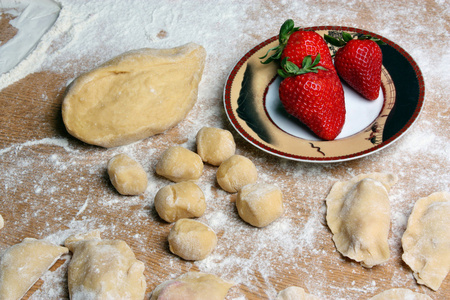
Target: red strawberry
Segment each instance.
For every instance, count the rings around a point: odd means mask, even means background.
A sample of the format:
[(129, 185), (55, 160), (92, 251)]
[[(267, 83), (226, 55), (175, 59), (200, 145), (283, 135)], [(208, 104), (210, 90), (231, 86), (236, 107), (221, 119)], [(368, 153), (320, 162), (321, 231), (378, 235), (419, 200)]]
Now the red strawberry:
[(344, 46), (336, 52), (334, 60), (336, 70), (340, 77), (365, 98), (369, 100), (374, 100), (378, 98), (381, 84), (382, 52), (377, 43), (383, 43), (377, 39), (373, 39), (369, 36), (365, 35), (361, 36), (360, 39), (353, 39), (350, 34), (343, 32), (343, 39), (338, 40), (326, 35), (325, 39), (332, 44), (336, 46)]
[(316, 135), (325, 140), (334, 140), (341, 131), (345, 121), (346, 112), (344, 94), (341, 82), (336, 72), (326, 70), (322, 67), (318, 65), (320, 58), (319, 54), (313, 63), (311, 63), (311, 56), (307, 56), (304, 60), (301, 69), (286, 59), (282, 61), (283, 70), (279, 70), (279, 74), (284, 78), (281, 83), (279, 89), (279, 95), (282, 103), (287, 112), (297, 118), (312, 130)]
[(327, 44), (323, 38), (317, 33), (313, 31), (300, 31), (298, 27), (294, 27), (294, 20), (289, 19), (280, 27), (279, 40), (279, 45), (269, 50), (267, 54), (260, 59), (263, 59), (268, 56), (269, 52), (276, 51), (263, 63), (267, 64), (274, 60), (282, 60), (287, 57), (292, 62), (298, 66), (301, 66), (304, 58), (309, 55), (314, 60), (319, 53), (321, 58), (319, 65), (324, 67), (330, 70), (334, 70), (332, 58)]

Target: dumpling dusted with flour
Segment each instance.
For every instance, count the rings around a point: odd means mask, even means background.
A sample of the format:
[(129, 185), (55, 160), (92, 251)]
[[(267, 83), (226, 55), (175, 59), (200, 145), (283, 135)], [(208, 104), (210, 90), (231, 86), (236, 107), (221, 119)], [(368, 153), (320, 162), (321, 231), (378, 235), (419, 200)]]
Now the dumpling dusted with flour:
[(402, 245), (404, 252), (402, 258), (406, 264), (410, 266), (418, 283), (423, 284), (437, 291), (441, 284), (449, 272), (450, 268), (450, 192), (438, 192), (417, 201), (409, 218), (406, 230), (402, 238)]
[(145, 268), (144, 263), (136, 259), (134, 253), (124, 240), (101, 240), (99, 231), (92, 231), (92, 232), (74, 235), (66, 239), (65, 244), (73, 254), (68, 269), (68, 283), (70, 299), (81, 299), (85, 300), (94, 299), (134, 299), (139, 300), (144, 299), (146, 287), (145, 277), (143, 273)]
[(332, 188), (326, 199), (327, 211), (326, 219), (329, 227), (333, 235), (333, 240), (337, 249), (341, 254), (359, 262), (365, 267), (370, 268), (375, 265), (382, 263), (388, 260), (390, 256), (388, 241), (388, 237), (390, 226), (390, 206), (388, 193), (393, 184), (397, 181), (397, 177), (391, 174), (377, 173), (362, 174), (355, 177), (348, 181), (343, 181), (335, 183)]

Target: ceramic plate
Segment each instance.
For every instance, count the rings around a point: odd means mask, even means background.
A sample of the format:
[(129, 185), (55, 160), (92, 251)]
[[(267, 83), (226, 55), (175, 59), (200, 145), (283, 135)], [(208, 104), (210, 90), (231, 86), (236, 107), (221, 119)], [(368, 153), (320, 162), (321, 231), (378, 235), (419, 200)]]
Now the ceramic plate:
[[(368, 34), (384, 41), (387, 45), (380, 46), (383, 54), (382, 83), (379, 98), (373, 101), (366, 100), (343, 83), (347, 114), (345, 124), (340, 135), (333, 141), (320, 140), (304, 125), (285, 111), (279, 100), (278, 87), (281, 80), (276, 72), (278, 67), (275, 62), (265, 65), (260, 63), (261, 57), (278, 44), (278, 35), (259, 44), (242, 57), (229, 74), (224, 91), (224, 104), (227, 116), (235, 129), (251, 144), (271, 154), (293, 160), (311, 162), (337, 162), (359, 158), (376, 152), (388, 146), (401, 137), (417, 119), (423, 106), (425, 87), (420, 69), (408, 53), (391, 41), (377, 34), (356, 28), (332, 26), (302, 28), (302, 30), (312, 30), (322, 35), (327, 34), (335, 37), (343, 31), (353, 34)], [(330, 45), (330, 53), (335, 53), (337, 49)]]

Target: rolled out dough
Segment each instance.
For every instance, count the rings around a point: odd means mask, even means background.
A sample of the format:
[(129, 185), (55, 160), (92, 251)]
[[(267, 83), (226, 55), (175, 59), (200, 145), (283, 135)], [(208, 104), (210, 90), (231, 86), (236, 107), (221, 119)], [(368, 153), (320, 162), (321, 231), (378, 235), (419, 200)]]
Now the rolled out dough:
[(192, 43), (169, 49), (153, 49), (145, 48), (124, 53), (112, 59), (95, 69), (80, 76), (72, 82), (67, 91), (62, 106), (62, 117), (67, 130), (73, 136), (87, 143), (104, 147), (114, 147), (132, 143), (162, 132), (178, 124), (193, 107), (197, 99), (198, 86), (201, 80), (206, 54), (205, 50), (202, 46)]

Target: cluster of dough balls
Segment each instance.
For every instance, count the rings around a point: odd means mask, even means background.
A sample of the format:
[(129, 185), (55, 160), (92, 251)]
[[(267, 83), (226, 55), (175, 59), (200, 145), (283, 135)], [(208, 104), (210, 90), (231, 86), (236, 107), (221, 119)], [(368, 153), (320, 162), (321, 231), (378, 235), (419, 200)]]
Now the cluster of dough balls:
[[(206, 209), (206, 202), (204, 193), (195, 182), (201, 177), (205, 163), (218, 167), (216, 174), (217, 183), (224, 191), (237, 194), (236, 206), (240, 217), (246, 222), (256, 227), (265, 227), (281, 216), (283, 212), (283, 202), (281, 190), (277, 186), (269, 184), (256, 183), (258, 176), (256, 167), (252, 161), (244, 156), (235, 154), (236, 144), (230, 131), (218, 128), (204, 127), (198, 131), (196, 138), (197, 153), (180, 146), (170, 147), (164, 151), (157, 163), (155, 170), (157, 174), (173, 182), (163, 187), (155, 194), (154, 201), (155, 209), (160, 217), (167, 222), (174, 223), (168, 236), (169, 246), (171, 252), (186, 260), (201, 260), (207, 257), (213, 250), (217, 243), (217, 237), (213, 230), (205, 224), (189, 218), (197, 218), (202, 216)], [(108, 163), (108, 172), (111, 182), (120, 194), (127, 195), (135, 195), (142, 194), (147, 188), (147, 174), (139, 163), (125, 154), (119, 154), (111, 159)]]

